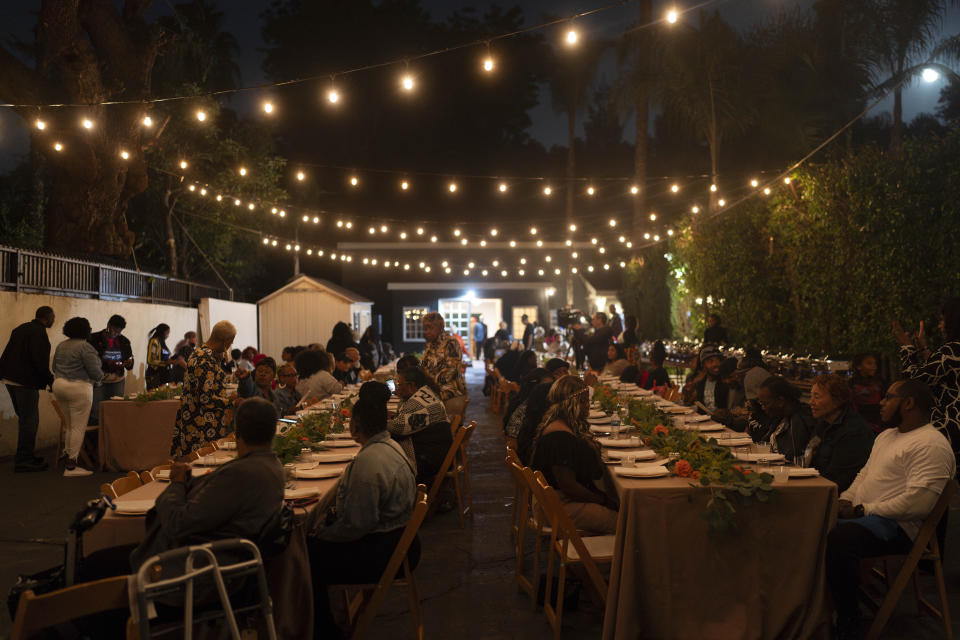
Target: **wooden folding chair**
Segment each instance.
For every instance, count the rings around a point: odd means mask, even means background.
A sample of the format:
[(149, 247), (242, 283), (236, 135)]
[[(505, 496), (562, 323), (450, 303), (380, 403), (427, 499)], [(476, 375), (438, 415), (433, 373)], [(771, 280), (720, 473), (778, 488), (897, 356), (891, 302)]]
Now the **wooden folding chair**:
[[(66, 431), (69, 427), (67, 419), (60, 404), (55, 398), (51, 398), (51, 403), (60, 421), (60, 430), (57, 455), (57, 464), (58, 468), (62, 459), (65, 446)], [(96, 465), (87, 450), (87, 435), (91, 432), (98, 432), (100, 428), (99, 425), (86, 425), (84, 432), (84, 436), (78, 456), (84, 465), (91, 469), (95, 469)], [(99, 452), (95, 455), (99, 460)]]
[[(476, 422), (472, 420), (469, 425), (459, 427), (444, 459), (431, 486), (428, 496), (431, 514), (437, 505), (437, 498), (443, 484), (454, 470), (455, 459), (476, 427)], [(459, 473), (455, 473), (454, 479), (458, 502), (461, 507), (460, 517), (462, 527), (464, 523), (463, 518), (462, 501), (459, 483)]]
[(130, 471), (127, 475), (112, 482), (102, 484), (100, 488), (100, 492), (114, 500), (134, 489), (143, 485), (143, 481), (140, 475), (135, 471)]
[[(912, 577), (919, 614), (928, 611), (943, 622), (946, 638), (952, 638), (952, 628), (943, 571), (942, 558), (936, 533), (938, 524), (949, 506), (951, 500), (958, 488), (957, 482), (951, 478), (945, 486), (933, 509), (924, 521), (914, 541), (913, 547), (908, 554), (891, 555), (870, 559), (883, 562), (885, 568), (882, 572), (874, 568), (875, 573), (887, 583), (887, 593), (880, 604), (869, 598), (867, 603), (877, 611), (873, 621), (866, 635), (866, 640), (877, 640), (889, 618), (895, 609), (904, 589)], [(933, 566), (934, 575), (939, 595), (941, 609), (936, 609), (920, 592), (917, 570), (919, 560), (930, 560)], [(889, 560), (903, 560), (903, 565), (891, 584), (889, 579), (890, 573), (887, 566)]]
[(143, 484), (157, 480), (158, 472), (164, 470), (169, 471), (172, 467), (172, 463), (166, 463), (168, 464), (158, 465), (149, 470), (142, 472), (140, 475)]
[(129, 608), (127, 581), (129, 576), (119, 576), (75, 585), (38, 596), (31, 589), (24, 592), (19, 602), (9, 638), (13, 640), (26, 640), (42, 630), (50, 628), (96, 613)]
[(450, 418), (450, 424), (451, 436), (455, 437), (457, 431), (462, 423), (462, 417), (457, 415)]
[[(466, 449), (476, 425), (475, 421), (471, 423), (469, 429), (465, 435), (455, 455), (453, 464), (447, 472), (445, 476), (453, 482), (458, 506), (458, 513), (461, 528), (465, 528), (465, 517), (472, 514), (472, 496), (469, 471), (469, 461)], [(462, 484), (460, 479), (461, 473), (463, 477)]]
[[(532, 609), (535, 610), (537, 605), (537, 593), (540, 570), (541, 545), (543, 538), (551, 536), (551, 529), (543, 525), (542, 519), (535, 515), (531, 507), (531, 491), (523, 473), (531, 471), (523, 467), (513, 450), (508, 450), (507, 463), (514, 481), (515, 491), (513, 510), (513, 528), (512, 532), (515, 544), (516, 559), (515, 564), (515, 578), (518, 589), (530, 596)], [(526, 576), (524, 565), (526, 531), (531, 529), (535, 536), (535, 544), (532, 579)]]
[(669, 387), (662, 392), (661, 396), (666, 400), (677, 403), (682, 403), (683, 401), (682, 393), (677, 388), (673, 387)]
[(204, 456), (213, 454), (217, 449), (216, 443), (210, 442), (205, 446), (193, 451), (189, 455), (190, 461), (194, 461)]
[[(545, 616), (554, 630), (554, 640), (559, 640), (562, 630), (563, 604), (567, 565), (581, 565), (591, 586), (605, 605), (608, 585), (597, 564), (612, 564), (615, 541), (615, 535), (582, 537), (564, 509), (558, 494), (546, 481), (539, 471), (533, 472), (526, 468), (524, 474), (535, 498), (540, 504), (551, 527), (545, 594), (543, 606)], [(555, 566), (558, 566), (556, 605), (551, 604), (552, 581)]]
[[(394, 584), (407, 587), (414, 637), (418, 640), (423, 639), (423, 621), (420, 608), (420, 598), (415, 576), (408, 563), (407, 553), (428, 511), (428, 498), (425, 485), (418, 485), (417, 497), (413, 513), (378, 583), (370, 584), (334, 585), (331, 589), (343, 589), (351, 631), (349, 637), (353, 640), (358, 640), (366, 634), (390, 588)], [(360, 587), (354, 598), (350, 598), (349, 589)], [(397, 574), (402, 566), (404, 576), (398, 579)]]

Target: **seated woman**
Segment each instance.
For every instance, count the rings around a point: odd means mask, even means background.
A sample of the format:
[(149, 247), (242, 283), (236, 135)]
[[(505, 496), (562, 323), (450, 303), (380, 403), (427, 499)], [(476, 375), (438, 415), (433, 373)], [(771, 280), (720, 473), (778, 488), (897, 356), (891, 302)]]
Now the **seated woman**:
[(255, 367), (253, 375), (243, 379), (238, 385), (238, 394), (241, 398), (262, 397), (275, 405), (275, 395), (272, 387), (276, 374), (276, 363), (274, 359), (266, 356), (259, 360)]
[(301, 399), (301, 395), (296, 389), (298, 378), (296, 368), (292, 361), (280, 366), (277, 372), (278, 385), (274, 392), (275, 402), (278, 412), (281, 417), (292, 413)]
[[(414, 472), (400, 445), (393, 441), (387, 431), (387, 401), (391, 395), (385, 384), (371, 381), (361, 387), (358, 400), (352, 410), (350, 429), (352, 435), (363, 447), (346, 469), (338, 486), (335, 508), (324, 516), (316, 509), (308, 526), (307, 546), (309, 554), (316, 606), (314, 612), (315, 638), (343, 638), (343, 632), (337, 625), (330, 609), (327, 588), (331, 584), (374, 583), (379, 580), (394, 550), (413, 511), (417, 491)], [(412, 569), (417, 565), (420, 555), (419, 539), (414, 539), (407, 555)]]
[(525, 418), (528, 400), (531, 393), (536, 386), (548, 380), (553, 381), (553, 374), (544, 368), (536, 368), (525, 376), (521, 383), (519, 391), (512, 398), (504, 414), (504, 432), (509, 444), (513, 441), (512, 446), (516, 449), (516, 439)]
[(329, 354), (321, 351), (307, 350), (302, 352), (296, 357), (295, 364), (299, 379), (296, 389), (302, 396), (301, 405), (307, 405), (312, 404), (324, 399), (335, 393), (339, 393), (344, 386), (331, 375), (331, 360)]
[(533, 445), (541, 420), (550, 407), (549, 392), (554, 382), (552, 379), (548, 378), (532, 389), (527, 399), (524, 418), (518, 430), (516, 448), (517, 454), (524, 466), (529, 466)]
[(780, 376), (770, 376), (763, 381), (757, 391), (757, 402), (751, 411), (746, 430), (755, 442), (769, 442), (772, 452), (783, 454), (787, 461), (793, 461), (803, 455), (813, 431), (814, 421), (809, 407), (801, 403), (799, 391), (787, 380)]
[(662, 341), (657, 340), (654, 344), (651, 354), (651, 362), (653, 367), (648, 373), (643, 385), (644, 389), (652, 389), (655, 387), (672, 387), (668, 373), (664, 366), (666, 358), (666, 350)]
[(534, 351), (529, 349), (520, 353), (518, 360), (510, 373), (506, 376), (509, 381), (518, 383), (522, 381), (526, 375), (537, 368), (537, 357)]
[(836, 375), (821, 375), (814, 380), (811, 391), (810, 406), (813, 418), (817, 421), (814, 433), (807, 448), (805, 463), (819, 470), (821, 475), (837, 484), (841, 493), (849, 487), (870, 456), (874, 439), (873, 429), (851, 406), (851, 390), (846, 379)]
[(421, 367), (408, 367), (396, 376), (396, 394), (404, 401), (396, 414), (388, 420), (387, 429), (393, 437), (401, 446), (412, 465), (417, 476), (417, 481), (429, 485), (440, 468), (452, 442), (450, 426), (444, 404), (440, 396), (440, 387)]
[(615, 532), (617, 520), (617, 506), (595, 482), (604, 478), (605, 470), (598, 446), (591, 436), (586, 419), (589, 413), (589, 389), (583, 381), (570, 375), (554, 382), (548, 397), (552, 405), (542, 420), (534, 444), (530, 468), (541, 471), (551, 486), (558, 490), (565, 510), (578, 529), (597, 534), (611, 534)]
[(608, 346), (607, 355), (607, 363), (603, 370), (603, 374), (619, 377), (630, 364), (626, 357), (625, 349), (622, 344), (612, 343)]

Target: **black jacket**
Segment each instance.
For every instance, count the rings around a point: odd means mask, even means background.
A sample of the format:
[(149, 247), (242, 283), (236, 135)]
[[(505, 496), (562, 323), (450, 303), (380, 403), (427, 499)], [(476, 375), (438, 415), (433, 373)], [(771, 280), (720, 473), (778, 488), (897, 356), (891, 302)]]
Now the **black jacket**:
[(608, 326), (602, 326), (595, 329), (593, 334), (585, 337), (584, 344), (584, 351), (588, 360), (591, 369), (599, 371), (602, 371), (607, 362), (607, 352), (610, 344), (614, 336), (612, 329)]
[(0, 359), (0, 378), (6, 379), (29, 388), (42, 389), (52, 385), (53, 375), (50, 370), (50, 344), (45, 326), (39, 321), (35, 319), (18, 326), (13, 331)]
[(872, 449), (875, 433), (865, 420), (853, 408), (847, 408), (837, 422), (831, 424), (821, 420), (815, 427), (815, 436), (810, 443), (813, 450), (811, 465), (820, 471), (821, 475), (837, 484), (840, 493), (848, 488), (868, 459)]
[[(718, 379), (715, 386), (715, 409), (728, 409), (728, 399), (730, 390), (729, 386), (722, 381)], [(705, 404), (704, 399), (704, 394), (707, 378), (705, 377), (695, 386), (696, 394), (695, 399), (700, 402)]]
[(88, 341), (97, 351), (101, 359), (101, 368), (105, 373), (123, 375), (125, 369), (130, 370), (134, 367), (132, 361), (126, 366), (122, 363), (129, 360), (133, 357), (131, 344), (127, 338), (121, 334), (115, 338), (111, 344), (110, 339), (105, 333), (106, 329), (92, 334)]

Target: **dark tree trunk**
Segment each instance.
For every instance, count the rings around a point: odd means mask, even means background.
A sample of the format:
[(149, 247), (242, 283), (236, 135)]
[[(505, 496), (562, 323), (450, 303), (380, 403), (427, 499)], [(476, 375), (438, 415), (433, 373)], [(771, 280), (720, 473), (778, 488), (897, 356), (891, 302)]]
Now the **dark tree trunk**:
[(902, 120), (902, 89), (898, 87), (894, 91), (893, 116), (893, 120), (891, 132), (890, 147), (891, 150), (897, 150), (901, 147), (903, 121)]
[[(134, 237), (127, 227), (125, 216), (129, 199), (147, 187), (147, 176), (141, 146), (141, 121), (147, 110), (142, 104), (41, 109), (26, 106), (17, 110), (31, 127), (33, 148), (46, 157), (53, 181), (45, 213), (46, 245), (53, 248), (121, 256), (130, 255)], [(107, 100), (138, 100), (150, 97), (150, 76), (159, 46), (159, 36), (142, 18), (150, 0), (128, 0), (120, 7), (110, 0), (43, 0), (39, 11), (35, 42), (36, 68), (32, 69), (0, 47), (0, 98), (19, 104), (65, 103), (97, 105)], [(89, 131), (79, 125), (84, 117), (95, 122)], [(43, 131), (32, 126), (37, 118), (47, 122)], [(62, 151), (53, 148), (59, 141)], [(123, 150), (129, 159), (120, 158)]]

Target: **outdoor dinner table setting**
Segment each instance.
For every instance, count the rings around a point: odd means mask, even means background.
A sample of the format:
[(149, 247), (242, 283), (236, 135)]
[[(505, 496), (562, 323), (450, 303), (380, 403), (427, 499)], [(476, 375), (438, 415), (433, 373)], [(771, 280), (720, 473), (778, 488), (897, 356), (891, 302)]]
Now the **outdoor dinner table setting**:
[[(764, 443), (755, 443), (747, 435), (732, 431), (693, 408), (678, 405), (633, 385), (602, 377), (598, 383), (616, 392), (616, 411), (593, 404), (587, 421), (609, 471), (607, 482), (620, 498), (620, 508), (603, 631), (603, 639), (687, 637), (715, 638), (808, 637), (825, 619), (823, 557), (828, 533), (836, 518), (837, 485), (819, 476), (816, 469), (794, 466)], [(665, 424), (656, 426), (656, 433), (694, 432), (704, 438), (691, 447), (708, 446), (744, 479), (766, 478), (768, 495), (745, 503), (719, 494), (730, 487), (702, 483), (679, 451), (655, 451), (629, 422), (634, 400), (657, 407)], [(717, 532), (706, 512), (719, 501), (732, 512), (725, 514), (731, 528)], [(734, 456), (731, 460), (717, 446)]]

